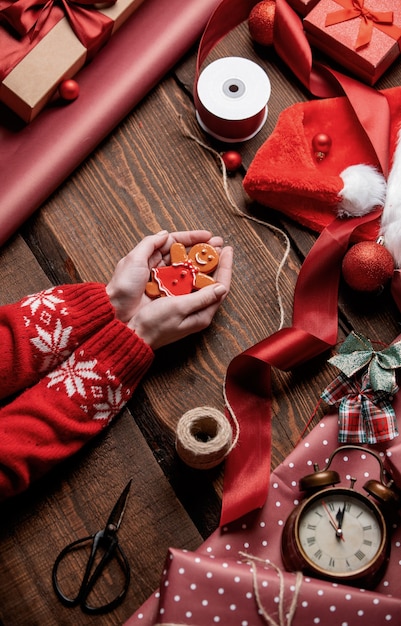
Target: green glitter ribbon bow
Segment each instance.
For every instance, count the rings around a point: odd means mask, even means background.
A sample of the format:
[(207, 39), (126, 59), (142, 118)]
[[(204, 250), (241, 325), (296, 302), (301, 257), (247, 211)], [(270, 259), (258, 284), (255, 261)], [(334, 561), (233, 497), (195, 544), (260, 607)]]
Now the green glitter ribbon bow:
[(392, 393), (396, 385), (396, 380), (395, 369), (401, 368), (401, 341), (390, 346), (381, 351), (374, 351), (371, 341), (358, 333), (352, 332), (345, 340), (339, 349), (339, 353), (327, 361), (334, 365), (350, 378), (363, 368), (368, 368), (369, 380), (373, 392), (382, 391)]

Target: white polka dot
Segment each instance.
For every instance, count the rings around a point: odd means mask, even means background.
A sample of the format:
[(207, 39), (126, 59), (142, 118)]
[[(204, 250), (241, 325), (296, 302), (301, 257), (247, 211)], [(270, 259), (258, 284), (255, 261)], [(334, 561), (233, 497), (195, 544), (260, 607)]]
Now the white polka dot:
[(263, 581), (262, 583), (262, 587), (268, 587), (268, 583), (267, 581)]
[(292, 481), (291, 484), (291, 486), (296, 487), (297, 485), (297, 481)]
[(185, 614), (185, 615), (187, 618), (191, 618), (192, 617), (192, 613), (191, 611), (187, 611)]
[(259, 525), (260, 525), (261, 528), (264, 528), (266, 525), (267, 524), (263, 521), (261, 521)]
[(175, 595), (174, 597), (174, 601), (176, 602), (179, 602), (181, 599), (179, 595)]
[(181, 574), (181, 575), (185, 573), (185, 569), (181, 567), (180, 569), (179, 567), (178, 573)]
[(277, 506), (275, 507), (280, 507), (281, 506), (281, 502), (280, 501), (276, 501), (275, 505)]
[(308, 607), (308, 603), (307, 601), (303, 601), (301, 604), (301, 606), (305, 608)]
[(231, 604), (229, 608), (230, 608), (231, 611), (235, 611), (237, 608), (235, 604)]
[(392, 616), (388, 614), (388, 615), (385, 616), (385, 620), (387, 621), (391, 621), (392, 620)]
[(306, 447), (304, 448), (309, 448), (310, 447), (310, 443), (309, 442), (305, 442), (304, 446)]
[(221, 588), (221, 586), (218, 590), (218, 594), (221, 595), (223, 595), (225, 592), (224, 588)]
[(277, 489), (279, 486), (277, 482), (274, 482), (272, 486), (273, 486), (273, 488)]
[(208, 547), (207, 550), (208, 553), (212, 552), (213, 549), (210, 547)]
[(167, 580), (164, 581), (164, 586), (167, 587), (169, 586), (169, 581)]
[(278, 520), (278, 522), (277, 522), (279, 526), (283, 526), (284, 524), (283, 520)]
[(208, 606), (208, 601), (207, 599), (203, 599), (201, 603), (203, 606)]
[(138, 619), (143, 619), (144, 615), (141, 613), (140, 612), (137, 616)]
[(222, 562), (222, 567), (224, 568), (228, 568), (228, 563), (224, 562), (223, 564)]
[(316, 617), (315, 617), (313, 621), (314, 624), (319, 624), (320, 622), (320, 618)]
[(239, 583), (241, 579), (240, 578), (239, 576), (235, 576), (234, 578), (234, 582)]
[(207, 572), (206, 575), (207, 579), (208, 577), (209, 579), (213, 577), (213, 573), (211, 572)]
[(243, 544), (245, 548), (249, 548), (250, 544), (247, 542), (246, 542)]
[(336, 607), (337, 606), (331, 605), (329, 609), (331, 613), (332, 612), (335, 612), (336, 611)]
[(262, 546), (266, 547), (268, 544), (267, 540), (263, 540), (262, 542)]
[(358, 616), (362, 616), (364, 615), (364, 611), (362, 610), (358, 610), (357, 613)]
[(251, 592), (247, 592), (245, 596), (247, 599), (251, 599), (253, 598), (253, 594)]
[(315, 464), (311, 461), (313, 460), (308, 460), (307, 463), (308, 466), (311, 466)]
[(231, 546), (230, 544), (226, 544), (225, 548), (227, 551), (231, 550)]
[(247, 527), (247, 524), (243, 523), (241, 526), (241, 527), (244, 531)]
[(323, 428), (325, 427), (325, 423), (324, 422), (320, 422), (319, 425), (322, 429)]
[(191, 590), (195, 590), (197, 589), (197, 585), (195, 583), (191, 583), (190, 588)]
[(294, 463), (292, 462), (290, 462), (288, 466), (291, 468), (294, 468)]
[(380, 603), (380, 599), (378, 598), (374, 598), (373, 600), (373, 604), (378, 605)]
[(352, 595), (350, 594), (345, 594), (345, 598), (346, 600), (350, 600), (352, 599)]
[(343, 459), (344, 462), (348, 462), (349, 458), (346, 454), (345, 456), (344, 454)]
[(220, 621), (220, 617), (218, 616), (214, 616), (213, 620), (215, 623), (219, 623)]
[(241, 624), (241, 626), (248, 626), (249, 624), (249, 622), (247, 621), (242, 621)]
[(328, 445), (329, 442), (327, 440), (323, 440), (322, 444), (323, 442), (323, 445), (327, 446), (325, 445)]
[(324, 591), (321, 589), (320, 588), (317, 592), (317, 595), (322, 596), (324, 595)]
[(202, 560), (198, 557), (195, 558), (195, 563), (200, 563), (201, 561)]

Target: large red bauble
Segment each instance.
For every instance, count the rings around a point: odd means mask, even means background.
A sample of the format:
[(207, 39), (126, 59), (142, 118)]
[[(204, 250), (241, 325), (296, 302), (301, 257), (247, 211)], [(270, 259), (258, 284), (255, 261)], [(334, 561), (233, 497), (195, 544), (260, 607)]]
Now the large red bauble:
[(393, 274), (394, 268), (394, 261), (392, 256), (388, 250), (382, 245), (375, 242), (364, 241), (356, 244), (350, 248), (343, 259), (342, 268), (342, 273), (345, 281), (352, 289), (362, 292), (373, 292), (377, 291), (381, 288), (389, 281)]
[(76, 99), (79, 95), (79, 84), (73, 79), (66, 79), (61, 82), (59, 86), (59, 91), (60, 95), (64, 100), (71, 101)]
[(274, 36), (273, 32), (274, 28), (275, 8), (275, 0), (264, 0), (254, 6), (249, 15), (248, 22), (249, 31), (252, 39), (257, 43), (266, 46), (272, 45)]

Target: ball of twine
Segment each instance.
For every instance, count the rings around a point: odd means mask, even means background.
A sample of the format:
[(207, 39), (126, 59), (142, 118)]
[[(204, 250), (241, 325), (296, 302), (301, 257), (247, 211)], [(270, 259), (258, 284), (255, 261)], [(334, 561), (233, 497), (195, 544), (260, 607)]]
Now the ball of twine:
[(222, 412), (212, 407), (205, 406), (192, 409), (183, 414), (178, 423), (176, 433), (176, 449), (181, 460), (194, 469), (210, 469), (221, 463), (233, 447), (233, 435), (230, 423)]

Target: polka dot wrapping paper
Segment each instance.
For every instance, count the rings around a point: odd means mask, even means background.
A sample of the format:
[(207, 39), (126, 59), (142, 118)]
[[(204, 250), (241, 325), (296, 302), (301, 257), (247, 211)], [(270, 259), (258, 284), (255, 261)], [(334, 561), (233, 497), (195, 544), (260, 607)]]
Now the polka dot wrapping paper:
[[(298, 487), (299, 479), (313, 472), (315, 463), (323, 470), (332, 452), (338, 447), (338, 414), (333, 412), (324, 418), (271, 475), (268, 499), (264, 507), (214, 532), (195, 553), (172, 549), (167, 556), (159, 590), (128, 620), (129, 626), (164, 624), (196, 626), (256, 626), (266, 624), (301, 626), (318, 624), (326, 626), (362, 626), (368, 622), (377, 626), (400, 626), (401, 618), (401, 527), (393, 528), (390, 561), (383, 579), (373, 591), (333, 583), (306, 576), (297, 581), (296, 574), (285, 571), (281, 558), (281, 535), (287, 516), (303, 497)], [(349, 487), (351, 475), (357, 478), (355, 489), (360, 492), (367, 479), (379, 479), (380, 469), (376, 459), (360, 450), (346, 450), (336, 455), (331, 467), (341, 475), (341, 486)], [(381, 456), (386, 469), (397, 483), (401, 484), (401, 442), (398, 437), (385, 446), (373, 448)], [(394, 402), (395, 413), (401, 414), (401, 399), (398, 393)], [(287, 621), (292, 602), (295, 606), (292, 622)]]

